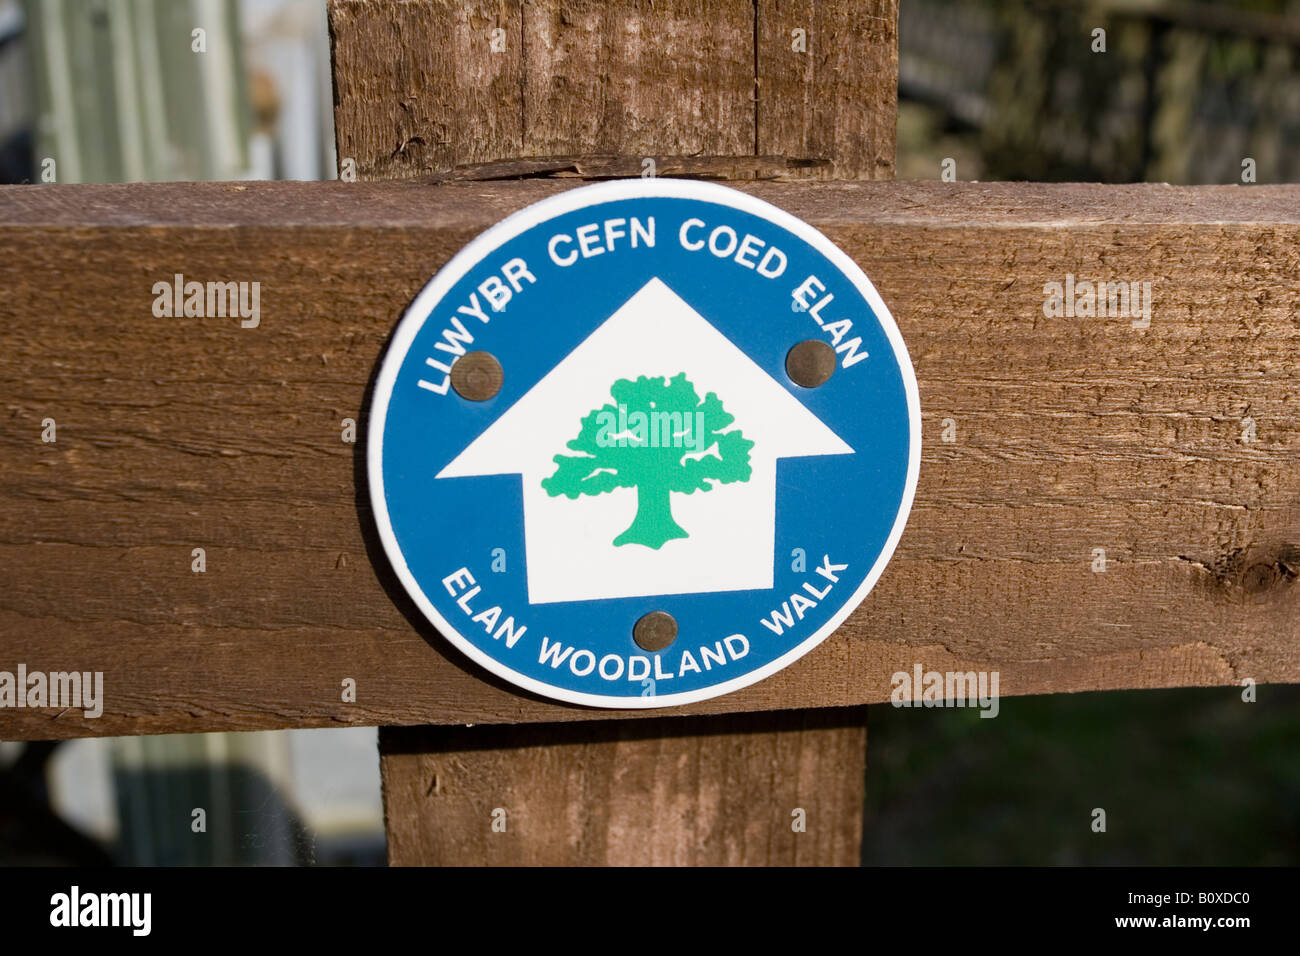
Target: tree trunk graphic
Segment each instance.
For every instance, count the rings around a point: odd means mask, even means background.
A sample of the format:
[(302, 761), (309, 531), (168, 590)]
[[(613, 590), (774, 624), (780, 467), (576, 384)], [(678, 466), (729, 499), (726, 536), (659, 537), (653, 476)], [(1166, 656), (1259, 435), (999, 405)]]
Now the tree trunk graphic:
[(632, 524), (614, 539), (613, 543), (616, 547), (625, 544), (641, 544), (657, 550), (669, 540), (689, 537), (688, 533), (676, 523), (671, 513), (670, 488), (666, 485), (641, 484), (637, 486), (637, 510)]
[(612, 541), (613, 546), (640, 545), (657, 551), (671, 540), (691, 537), (674, 519), (671, 507), (671, 495), (709, 492), (718, 484), (749, 481), (752, 473), (748, 455), (754, 443), (744, 437), (716, 394), (710, 391), (702, 401), (684, 372), (670, 378), (650, 376), (616, 380), (609, 390), (615, 402), (593, 410), (581, 419), (579, 435), (565, 444), (576, 455), (555, 454), (556, 471), (540, 483), (548, 495), (575, 499), (634, 487), (637, 492), (637, 509), (632, 523)]

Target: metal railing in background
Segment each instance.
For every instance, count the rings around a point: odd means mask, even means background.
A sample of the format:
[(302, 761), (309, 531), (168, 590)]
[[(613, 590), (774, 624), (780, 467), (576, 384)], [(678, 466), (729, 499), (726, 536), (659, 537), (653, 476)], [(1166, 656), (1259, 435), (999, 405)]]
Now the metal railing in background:
[(335, 176), (328, 42), (324, 6), (314, 0), (24, 0), (0, 0), (0, 144), (8, 126), (29, 126), (30, 160), (25, 179), (60, 183), (258, 179), (329, 179)]
[[(335, 178), (329, 46), (324, 4), (311, 0), (0, 0), (0, 181), (73, 183), (134, 181)], [(334, 730), (129, 737), (9, 746), (0, 751), (0, 863), (6, 858), (6, 833), (41, 827), (40, 838), (9, 849), (11, 857), (46, 862), (97, 862), (105, 847), (120, 864), (248, 864), (381, 863), (385, 854), (375, 729)]]
[(34, 72), (38, 108), (35, 141), (36, 171), (47, 182), (51, 160), (55, 178), (62, 183), (185, 180), (226, 180), (247, 175), (249, 119), (237, 6), (229, 0), (27, 0), (27, 45)]
[[(0, 775), (11, 773), (28, 746), (54, 747), (45, 757), (48, 803), (71, 828), (108, 849), (116, 863), (138, 865), (297, 865), (383, 862), (384, 847), (376, 733), (372, 727), (339, 729), (82, 739), (50, 745), (7, 744), (0, 747)], [(49, 862), (85, 862), (65, 853)]]
[(26, 16), (18, 0), (0, 0), (0, 182), (19, 182), (32, 178), (32, 129), (35, 110), (31, 88), (31, 70), (25, 42)]

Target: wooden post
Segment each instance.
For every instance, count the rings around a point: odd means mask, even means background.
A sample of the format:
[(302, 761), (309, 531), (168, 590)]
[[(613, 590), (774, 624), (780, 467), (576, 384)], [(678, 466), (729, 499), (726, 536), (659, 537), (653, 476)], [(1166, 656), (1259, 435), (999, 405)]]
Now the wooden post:
[[(335, 0), (330, 7), (339, 157), (355, 162), (359, 178), (504, 178), (523, 175), (626, 176), (683, 173), (723, 180), (782, 177), (889, 178), (894, 166), (897, 72), (895, 0), (849, 4), (737, 0), (470, 2)], [(548, 864), (665, 862), (858, 864), (865, 767), (865, 708), (845, 713), (820, 713), (640, 721), (617, 729), (599, 721), (519, 730), (507, 728), (407, 731), (381, 729), (380, 740), (391, 864), (494, 862)], [(511, 819), (505, 832), (492, 832), (490, 810)]]
[(564, 724), (389, 728), (380, 731), (389, 858), (396, 864), (619, 865), (858, 864), (860, 855), (866, 737), (865, 707), (685, 718), (660, 718)]
[[(840, 753), (861, 753), (860, 715), (760, 717), (755, 712), (854, 707), (889, 699), (894, 672), (998, 670), (1001, 696), (1109, 689), (1300, 681), (1296, 606), (1300, 596), (1300, 422), (1295, 418), (1300, 186), (1199, 187), (891, 182), (743, 182), (736, 187), (786, 209), (818, 228), (868, 272), (899, 323), (915, 363), (925, 417), (922, 473), (906, 534), (877, 588), (828, 640), (788, 668), (754, 685), (656, 717), (574, 708), (525, 694), (473, 666), (434, 631), (387, 568), (368, 511), (363, 448), (346, 437), (366, 420), (368, 383), (397, 317), (432, 274), (481, 231), (580, 176), (640, 171), (642, 158), (546, 158), (520, 148), (525, 158), (459, 168), (428, 162), (411, 175), (485, 181), (506, 167), (525, 181), (166, 184), (0, 187), (0, 383), (7, 400), (0, 438), (0, 670), (103, 672), (103, 714), (93, 720), (63, 705), (0, 708), (0, 738), (20, 739), (333, 726), (480, 725), (384, 736), (396, 859), (453, 860), (470, 853), (500, 806), (516, 843), (490, 844), (500, 860), (684, 859), (684, 846), (714, 840), (696, 860), (846, 860), (856, 836), (848, 817), (863, 777)], [(1043, 284), (1070, 276), (1153, 281), (1152, 320), (1050, 314)], [(260, 322), (159, 312), (155, 289), (185, 280), (260, 282)], [(827, 165), (769, 156), (680, 156), (664, 151), (664, 166), (787, 180), (824, 175)], [(604, 724), (573, 733), (568, 781), (583, 787), (628, 786), (631, 802), (565, 803), (539, 746), (568, 737), (556, 724)], [(741, 831), (673, 824), (712, 806), (750, 838), (770, 834), (770, 849), (718, 850)], [(654, 801), (664, 844), (628, 852), (632, 806)], [(435, 129), (394, 127), (386, 155), (444, 141)], [(487, 781), (497, 743), (517, 749), (520, 780)], [(539, 824), (546, 808), (593, 809), (586, 823)], [(394, 87), (413, 110), (429, 81), (414, 72)], [(428, 823), (441, 792), (444, 817), (477, 829), (465, 837)], [(746, 793), (768, 795), (751, 818), (727, 800)], [(807, 810), (807, 833), (781, 830), (797, 807)], [(345, 63), (347, 43), (335, 8), (335, 45)], [(576, 5), (562, 11), (561, 25), (583, 22)], [(193, 550), (202, 547), (207, 568), (195, 574)], [(832, 89), (806, 101), (834, 105)]]
[(568, 0), (331, 0), (330, 17), (336, 101), (336, 132), (339, 160), (353, 159), (360, 179), (637, 176), (645, 173), (644, 159), (655, 159), (655, 174), (687, 174), (724, 179), (781, 178), (890, 179), (894, 170), (897, 100), (897, 1), (881, 0)]

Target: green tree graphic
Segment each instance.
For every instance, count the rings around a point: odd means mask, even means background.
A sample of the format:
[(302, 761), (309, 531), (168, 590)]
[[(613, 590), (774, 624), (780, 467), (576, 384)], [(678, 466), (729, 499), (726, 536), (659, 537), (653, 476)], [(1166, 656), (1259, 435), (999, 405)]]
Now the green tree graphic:
[(672, 539), (690, 537), (673, 519), (670, 494), (712, 490), (714, 483), (747, 482), (751, 476), (750, 451), (754, 444), (737, 429), (727, 430), (735, 421), (712, 391), (702, 401), (683, 371), (672, 378), (640, 376), (635, 381), (620, 378), (609, 389), (614, 402), (594, 410), (582, 419), (580, 433), (566, 445), (578, 455), (555, 455), (556, 472), (540, 484), (549, 495), (576, 499), (581, 495), (595, 495), (621, 488), (637, 488), (638, 508), (632, 524), (614, 539), (613, 545), (640, 544), (656, 550)]

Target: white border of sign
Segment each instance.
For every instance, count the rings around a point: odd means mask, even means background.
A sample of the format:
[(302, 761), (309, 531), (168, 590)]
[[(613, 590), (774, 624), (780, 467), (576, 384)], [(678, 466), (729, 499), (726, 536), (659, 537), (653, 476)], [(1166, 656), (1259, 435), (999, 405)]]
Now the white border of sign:
[[(867, 276), (844, 252), (812, 226), (768, 202), (715, 183), (688, 180), (647, 178), (610, 181), (579, 187), (539, 201), (507, 217), (472, 240), (431, 279), (401, 317), (376, 380), (367, 438), (367, 463), (372, 509), (386, 554), (406, 590), (439, 632), (469, 658), (508, 682), (550, 699), (588, 706), (623, 709), (647, 709), (681, 705), (720, 696), (755, 683), (788, 666), (822, 642), (857, 608), (882, 574), (900, 539), (912, 504), (919, 474), (921, 443), (921, 418), (918, 387), (907, 349), (894, 319)], [(382, 468), (382, 440), (390, 398), (399, 371), (412, 344), (437, 302), (482, 259), (512, 238), (559, 215), (600, 203), (644, 197), (690, 198), (723, 205), (767, 219), (809, 243), (843, 272), (870, 304), (891, 343), (904, 380), (909, 416), (910, 450), (904, 494), (890, 534), (879, 557), (857, 591), (823, 627), (782, 656), (749, 673), (717, 685), (692, 692), (630, 698), (580, 693), (556, 687), (519, 673), (479, 650), (438, 612), (408, 568), (391, 525), (384, 492)]]

